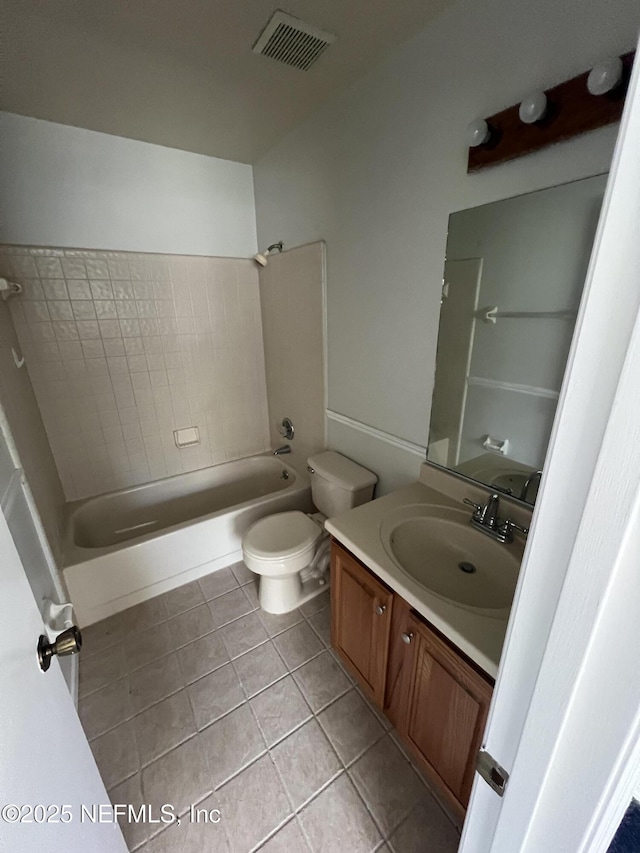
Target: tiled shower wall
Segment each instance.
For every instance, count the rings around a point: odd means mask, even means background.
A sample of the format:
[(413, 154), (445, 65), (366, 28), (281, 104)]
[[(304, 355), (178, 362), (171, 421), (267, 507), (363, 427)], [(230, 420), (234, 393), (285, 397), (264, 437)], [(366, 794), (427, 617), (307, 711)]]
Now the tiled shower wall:
[[(9, 299), (11, 313), (67, 500), (73, 500), (262, 452), (269, 447), (264, 360), (257, 271), (250, 260), (5, 246), (0, 248), (0, 275), (23, 284), (24, 294)], [(200, 435), (200, 445), (180, 450), (175, 446), (173, 430), (197, 425)]]

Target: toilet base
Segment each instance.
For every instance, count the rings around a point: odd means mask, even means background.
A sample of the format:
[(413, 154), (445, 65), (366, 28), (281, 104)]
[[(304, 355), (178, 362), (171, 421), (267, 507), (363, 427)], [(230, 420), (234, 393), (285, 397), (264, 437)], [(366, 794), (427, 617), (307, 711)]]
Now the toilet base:
[(317, 578), (311, 578), (303, 583), (298, 572), (292, 576), (281, 578), (273, 578), (265, 576), (259, 576), (259, 600), (261, 609), (275, 615), (286, 613), (294, 610), (304, 603), (310, 600), (329, 588), (328, 576)]

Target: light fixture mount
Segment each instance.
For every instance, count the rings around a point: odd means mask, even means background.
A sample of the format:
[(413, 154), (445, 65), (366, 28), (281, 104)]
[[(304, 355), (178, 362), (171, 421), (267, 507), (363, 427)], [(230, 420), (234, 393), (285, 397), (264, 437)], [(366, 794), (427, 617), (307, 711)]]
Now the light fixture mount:
[(530, 124), (522, 120), (520, 113), (522, 104), (517, 104), (484, 119), (491, 132), (490, 141), (481, 144), (471, 145), (468, 128), (466, 137), (468, 148), (468, 172), (472, 172), (522, 156), (620, 120), (635, 54), (634, 50), (618, 58), (623, 69), (618, 84), (608, 89), (605, 96), (594, 97), (588, 86), (588, 77), (608, 78), (607, 83), (611, 85), (613, 69), (595, 74), (593, 69), (539, 93), (547, 98), (546, 109), (542, 115), (532, 107), (526, 117), (532, 116)]

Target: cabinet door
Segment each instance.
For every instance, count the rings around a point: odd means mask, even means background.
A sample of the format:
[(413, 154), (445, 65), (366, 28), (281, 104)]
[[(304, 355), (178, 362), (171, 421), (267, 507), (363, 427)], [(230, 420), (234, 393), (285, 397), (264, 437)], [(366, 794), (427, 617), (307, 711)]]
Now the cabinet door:
[(409, 650), (413, 657), (408, 707), (404, 735), (418, 753), (425, 771), (439, 787), (458, 816), (463, 820), (472, 785), (477, 753), (480, 747), (492, 693), (491, 685), (435, 633), (412, 615), (408, 621)]
[(347, 551), (334, 542), (332, 546), (331, 574), (332, 628), (332, 645), (340, 655), (350, 672), (357, 678), (366, 694), (379, 706), (383, 706), (393, 594)]

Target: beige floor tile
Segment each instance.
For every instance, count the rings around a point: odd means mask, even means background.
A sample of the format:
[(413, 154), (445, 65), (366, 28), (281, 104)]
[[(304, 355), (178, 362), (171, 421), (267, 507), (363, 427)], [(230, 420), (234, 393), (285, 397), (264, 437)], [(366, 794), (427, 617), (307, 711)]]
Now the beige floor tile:
[(107, 789), (111, 788), (138, 772), (140, 768), (133, 722), (130, 720), (93, 740), (90, 745), (104, 784)]
[(214, 627), (219, 628), (239, 618), (252, 611), (252, 606), (244, 593), (242, 588), (238, 587), (208, 602), (208, 605), (212, 616)]
[(123, 613), (119, 613), (86, 627), (82, 629), (82, 655), (83, 661), (95, 654), (122, 642), (125, 636), (125, 617)]
[(198, 728), (202, 729), (245, 701), (245, 696), (236, 672), (231, 664), (227, 664), (190, 685), (188, 691)]
[(362, 691), (360, 687), (356, 684), (356, 690), (370, 711), (380, 723), (386, 731), (390, 731), (393, 727), (390, 721), (382, 712)]
[(153, 806), (154, 810), (158, 810), (162, 804), (171, 803), (179, 815), (187, 810), (190, 805), (198, 802), (213, 790), (208, 765), (203, 747), (197, 735), (155, 761), (142, 770), (142, 789), (145, 801)]
[(92, 692), (105, 686), (127, 674), (127, 667), (123, 645), (119, 643), (115, 646), (107, 647), (97, 655), (90, 656), (85, 658), (82, 653), (79, 657), (79, 682), (78, 687), (79, 697), (85, 696)]
[(256, 581), (256, 576), (241, 560), (240, 562), (233, 564), (230, 568), (239, 584), (242, 585)]
[(321, 593), (300, 606), (300, 609), (304, 616), (308, 618), (312, 615), (330, 605), (330, 590), (327, 589)]
[(249, 601), (252, 606), (252, 610), (258, 610), (260, 607), (258, 585), (258, 581), (248, 583), (243, 586), (243, 590)]
[(239, 677), (244, 690), (248, 698), (253, 696), (269, 686), (287, 674), (287, 670), (275, 647), (270, 641), (259, 646), (255, 649), (234, 660), (234, 666)]
[(347, 775), (343, 774), (301, 811), (299, 818), (301, 825), (314, 853), (371, 853), (383, 838), (375, 825)]
[(246, 853), (255, 847), (285, 821), (292, 811), (277, 773), (268, 755), (265, 755), (221, 788), (219, 792), (221, 810), (224, 815), (225, 828), (232, 853)]
[(296, 610), (283, 614), (270, 614), (265, 611), (259, 610), (258, 615), (270, 637), (274, 637), (279, 634), (303, 621), (303, 617), (300, 611)]
[(130, 634), (136, 634), (149, 629), (168, 619), (163, 596), (157, 596), (132, 607), (122, 613), (125, 625), (125, 630)]
[(247, 703), (245, 703), (201, 732), (200, 739), (201, 746), (208, 759), (210, 768), (210, 778), (215, 789), (265, 751), (264, 740)]
[(342, 770), (342, 765), (316, 720), (312, 719), (272, 749), (271, 755), (279, 771), (286, 790), (294, 809), (298, 809)]
[(291, 676), (287, 676), (253, 698), (250, 703), (268, 745), (272, 746), (313, 716), (299, 689)]
[(389, 836), (398, 826), (418, 802), (426, 796), (430, 796), (422, 782), (411, 766), (387, 734), (384, 738), (368, 750), (348, 771), (359, 792), (384, 835)]
[(197, 580), (176, 588), (164, 594), (163, 598), (167, 614), (169, 618), (194, 608), (203, 603), (205, 599), (200, 586)]
[[(112, 805), (131, 805), (136, 811), (146, 802), (142, 794), (141, 775), (136, 774), (110, 790), (109, 795)], [(145, 822), (130, 822), (125, 814), (119, 820), (119, 824), (130, 851), (134, 850), (149, 837), (149, 825)]]
[[(295, 612), (276, 616), (258, 610), (253, 574), (240, 563), (141, 604), (85, 629), (80, 675), (80, 717), (113, 802), (159, 805), (171, 802), (183, 816), (181, 826), (123, 825), (129, 849), (141, 853), (246, 853), (259, 847), (263, 853), (386, 853), (454, 853), (459, 843), (458, 833), (391, 736), (389, 722), (363, 696), (330, 647), (331, 616), (328, 590)], [(223, 811), (221, 824), (193, 824), (183, 815), (191, 804)]]
[(170, 654), (130, 673), (130, 691), (133, 710), (137, 713), (162, 700), (181, 689), (185, 683), (176, 654)]
[(290, 670), (300, 666), (320, 652), (324, 647), (316, 635), (305, 621), (288, 630), (274, 638), (274, 643)]
[(125, 651), (129, 668), (133, 670), (144, 666), (161, 657), (175, 650), (166, 621), (158, 625), (136, 635), (125, 644)]
[(80, 700), (78, 708), (80, 717), (86, 736), (90, 740), (104, 733), (130, 718), (133, 714), (129, 693), (129, 679), (126, 677), (94, 692)]
[[(178, 824), (174, 824), (149, 840), (142, 853), (226, 853), (229, 849), (222, 818), (218, 823), (206, 821), (201, 817), (199, 821), (192, 821), (185, 815)], [(215, 794), (194, 806), (199, 811), (206, 810), (208, 815), (218, 807), (218, 800)]]
[(421, 802), (416, 806), (389, 839), (389, 844), (394, 853), (422, 853), (427, 850), (431, 853), (456, 853), (460, 840), (459, 834), (429, 793), (425, 791), (425, 795)]
[(135, 717), (134, 721), (140, 761), (142, 766), (150, 763), (161, 755), (167, 752), (196, 733), (196, 725), (186, 689), (152, 706)]
[(356, 690), (353, 689), (330, 705), (318, 716), (318, 720), (340, 758), (347, 766), (384, 735), (385, 731), (381, 724), (371, 712)]
[(309, 853), (309, 848), (304, 838), (297, 819), (293, 818), (260, 848), (260, 853)]
[(351, 683), (329, 652), (325, 652), (310, 661), (294, 672), (294, 677), (314, 713), (319, 712), (337, 698), (351, 688)]
[(205, 603), (169, 620), (167, 624), (174, 649), (179, 648), (213, 631), (214, 625), (210, 610)]
[(190, 683), (215, 670), (227, 663), (230, 659), (219, 633), (215, 632), (195, 641), (180, 649), (177, 654), (181, 670), (186, 683)]
[(199, 579), (198, 583), (206, 600), (210, 600), (218, 597), (237, 588), (239, 584), (234, 575), (230, 567), (217, 571)]
[(331, 608), (326, 608), (308, 618), (308, 622), (324, 644), (328, 649), (331, 645)]
[(256, 613), (250, 613), (220, 629), (220, 634), (229, 654), (232, 659), (238, 657), (265, 642), (269, 639), (265, 629)]

